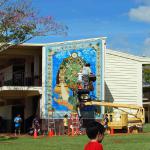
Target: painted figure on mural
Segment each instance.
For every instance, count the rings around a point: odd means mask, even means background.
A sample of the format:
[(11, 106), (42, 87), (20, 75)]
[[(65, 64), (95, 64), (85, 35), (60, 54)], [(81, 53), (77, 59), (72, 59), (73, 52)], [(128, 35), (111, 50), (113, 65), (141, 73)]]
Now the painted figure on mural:
[(54, 91), (58, 94), (59, 94), (59, 98), (58, 101), (64, 101), (62, 102), (66, 103), (68, 102), (69, 94), (69, 88), (68, 88), (66, 83), (65, 80), (65, 68), (64, 68), (61, 66), (58, 73), (57, 78), (58, 82), (57, 80), (57, 84)]

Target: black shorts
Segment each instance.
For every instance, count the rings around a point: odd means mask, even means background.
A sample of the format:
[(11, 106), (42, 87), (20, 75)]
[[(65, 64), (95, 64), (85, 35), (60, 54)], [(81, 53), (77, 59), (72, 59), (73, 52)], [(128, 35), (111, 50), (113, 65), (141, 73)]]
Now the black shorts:
[(15, 126), (15, 130), (20, 130), (20, 126), (16, 127)]

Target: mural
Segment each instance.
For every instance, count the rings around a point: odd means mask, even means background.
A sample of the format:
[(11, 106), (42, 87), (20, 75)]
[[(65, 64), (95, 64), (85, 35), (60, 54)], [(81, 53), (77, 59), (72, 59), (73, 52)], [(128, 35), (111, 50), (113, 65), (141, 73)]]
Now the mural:
[(60, 45), (56, 45), (48, 46), (46, 48), (46, 67), (45, 74), (46, 72), (45, 101), (45, 111), (46, 109), (45, 115), (47, 116), (49, 111), (50, 113), (51, 111), (55, 112), (53, 117), (57, 118), (61, 118), (65, 115), (63, 114), (69, 113), (76, 110), (77, 98), (76, 92), (79, 87), (79, 82), (80, 74), (82, 71), (84, 65), (88, 63), (90, 64), (90, 68), (92, 73), (96, 75), (97, 79), (97, 81), (92, 84), (93, 89), (91, 90), (90, 95), (93, 97), (100, 99), (102, 96), (102, 82), (103, 78), (102, 73), (102, 66), (103, 68), (102, 57), (103, 52), (102, 49), (102, 43), (100, 39), (97, 40), (91, 41), (84, 42), (86, 41), (68, 43), (64, 43)]

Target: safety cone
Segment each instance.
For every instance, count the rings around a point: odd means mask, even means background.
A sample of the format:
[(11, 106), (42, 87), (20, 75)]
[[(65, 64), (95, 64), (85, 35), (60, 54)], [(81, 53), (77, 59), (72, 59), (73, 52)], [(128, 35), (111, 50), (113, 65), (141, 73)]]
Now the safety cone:
[(45, 130), (42, 134), (42, 136), (45, 136)]
[(34, 130), (34, 138), (37, 138), (37, 130)]
[(112, 127), (110, 133), (112, 136), (114, 133), (114, 129)]
[(50, 136), (48, 137), (51, 137), (53, 136), (53, 132), (51, 128), (48, 135)]
[(51, 134), (53, 137), (54, 135), (54, 131), (52, 129)]
[(49, 137), (51, 137), (51, 128), (48, 134)]

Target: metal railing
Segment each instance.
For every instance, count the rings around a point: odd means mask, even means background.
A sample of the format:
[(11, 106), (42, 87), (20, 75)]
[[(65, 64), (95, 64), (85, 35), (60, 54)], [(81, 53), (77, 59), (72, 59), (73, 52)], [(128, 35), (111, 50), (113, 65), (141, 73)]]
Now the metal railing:
[[(41, 80), (41, 76), (37, 76), (25, 77), (25, 72), (23, 71), (15, 71), (17, 72), (13, 72), (12, 76), (9, 74), (8, 73), (9, 78), (12, 78), (7, 80), (3, 78), (0, 78), (0, 86), (41, 86), (42, 82)], [(7, 74), (4, 75), (7, 76)]]

